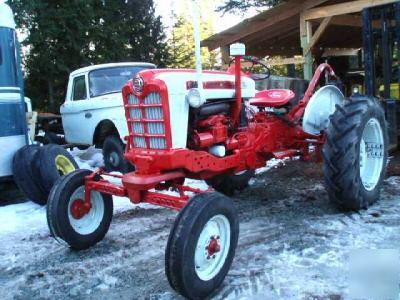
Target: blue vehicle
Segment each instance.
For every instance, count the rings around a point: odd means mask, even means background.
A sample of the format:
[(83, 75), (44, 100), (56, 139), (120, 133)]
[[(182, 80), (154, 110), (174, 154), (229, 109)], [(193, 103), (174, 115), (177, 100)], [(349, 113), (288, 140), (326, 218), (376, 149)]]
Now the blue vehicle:
[[(21, 66), (20, 45), (17, 39), (13, 14), (9, 6), (0, 0), (0, 192), (7, 192), (15, 189), (14, 184), (22, 191), (26, 198), (42, 205), (47, 202), (47, 197), (54, 183), (60, 177), (79, 168), (71, 155), (62, 147), (58, 145), (48, 145), (30, 144), (29, 141), (26, 117), (26, 112), (29, 108), (30, 101), (26, 101), (24, 95), (23, 77)], [(0, 200), (12, 201), (12, 195), (3, 198), (0, 194)], [(39, 160), (39, 164), (32, 163)]]
[(12, 175), (12, 160), (16, 151), (28, 143), (24, 96), (22, 70), (21, 72), (20, 46), (17, 39), (13, 14), (11, 9), (7, 4), (0, 2), (0, 181), (10, 179)]

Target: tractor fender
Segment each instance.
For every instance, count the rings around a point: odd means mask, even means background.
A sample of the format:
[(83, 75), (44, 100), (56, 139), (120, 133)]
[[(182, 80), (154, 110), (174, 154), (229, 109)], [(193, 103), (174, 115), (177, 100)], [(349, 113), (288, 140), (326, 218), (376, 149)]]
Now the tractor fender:
[(304, 131), (311, 134), (318, 135), (323, 131), (326, 131), (330, 122), (329, 117), (334, 113), (336, 109), (336, 105), (343, 106), (344, 104), (345, 98), (342, 92), (336, 86), (332, 85), (326, 85), (315, 92), (308, 103), (305, 109), (302, 126)]

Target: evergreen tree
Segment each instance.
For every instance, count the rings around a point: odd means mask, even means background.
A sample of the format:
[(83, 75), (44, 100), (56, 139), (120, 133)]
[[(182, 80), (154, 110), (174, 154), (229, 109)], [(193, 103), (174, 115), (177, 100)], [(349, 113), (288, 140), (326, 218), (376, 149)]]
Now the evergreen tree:
[(225, 0), (223, 5), (222, 5), (216, 10), (218, 11), (226, 13), (238, 13), (243, 12), (248, 9), (252, 7), (260, 8), (261, 9), (265, 9), (269, 7), (274, 6), (284, 1), (280, 0)]
[(155, 16), (153, 0), (73, 0), (69, 1), (53, 0), (10, 0), (10, 4), (15, 14), (18, 27), (28, 35), (22, 43), (28, 51), (24, 57), (26, 76), (26, 95), (31, 97), (36, 108), (58, 112), (60, 105), (64, 100), (69, 73), (75, 69), (92, 64), (125, 61), (145, 61), (161, 64), (168, 59), (168, 53), (160, 17)]
[[(171, 36), (168, 42), (170, 52), (170, 62), (169, 66), (175, 68), (195, 68), (195, 44), (193, 30), (192, 13), (187, 1), (178, 8), (178, 12), (174, 16), (175, 21), (172, 29)], [(200, 23), (201, 39), (204, 39), (210, 36), (214, 33), (213, 18), (212, 19), (213, 14), (208, 1), (201, 1), (200, 11), (201, 13)], [(214, 68), (217, 61), (218, 52), (214, 51), (210, 52), (207, 48), (202, 48), (201, 51), (203, 68), (208, 69)]]

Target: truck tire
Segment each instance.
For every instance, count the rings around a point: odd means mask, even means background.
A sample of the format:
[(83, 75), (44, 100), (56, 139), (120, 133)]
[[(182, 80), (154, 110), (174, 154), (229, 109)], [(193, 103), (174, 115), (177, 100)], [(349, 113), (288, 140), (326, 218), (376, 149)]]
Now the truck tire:
[(79, 167), (72, 156), (69, 153), (69, 152), (62, 147), (58, 145), (52, 144), (41, 147), (39, 151), (36, 155), (35, 171), (40, 179), (40, 183), (47, 194), (49, 193), (55, 183), (60, 177), (79, 169)]
[(234, 257), (239, 235), (239, 225), (237, 211), (232, 201), (224, 195), (215, 192), (213, 193), (205, 193), (194, 196), (186, 205), (176, 219), (169, 236), (165, 254), (165, 269), (168, 280), (172, 288), (185, 297), (192, 299), (204, 299), (220, 286), (229, 270)]
[(326, 185), (330, 200), (337, 204), (341, 209), (358, 211), (366, 208), (379, 199), (381, 186), (385, 175), (387, 158), (387, 128), (383, 109), (374, 99), (366, 97), (356, 97), (351, 99), (342, 107), (337, 106), (335, 113), (331, 116), (330, 123), (326, 133), (326, 142), (323, 148), (324, 163), (323, 168)]
[(59, 242), (76, 250), (87, 249), (102, 240), (108, 231), (113, 215), (113, 207), (112, 196), (95, 191), (91, 191), (91, 206), (88, 210), (84, 205), (84, 199), (85, 177), (91, 174), (91, 171), (82, 169), (68, 174), (60, 178), (54, 186), (50, 193), (47, 208), (47, 216), (48, 226), (53, 237)]
[(217, 191), (228, 196), (232, 196), (234, 194), (235, 190), (240, 191), (247, 187), (250, 179), (254, 176), (255, 172), (254, 170), (247, 170), (237, 174), (231, 175), (219, 175), (212, 178), (206, 180), (206, 183)]
[(47, 200), (47, 194), (41, 187), (39, 183), (37, 176), (33, 171), (33, 166), (34, 158), (40, 149), (40, 145), (26, 145), (17, 151), (13, 158), (12, 167), (13, 174), (14, 180), (21, 191), (25, 194), (27, 198), (38, 204), (42, 205), (46, 204)]
[(109, 136), (104, 140), (103, 147), (103, 153), (105, 168), (106, 172), (110, 172), (114, 171), (123, 173), (123, 174), (134, 171), (134, 166), (124, 158), (124, 145), (120, 139), (116, 136)]

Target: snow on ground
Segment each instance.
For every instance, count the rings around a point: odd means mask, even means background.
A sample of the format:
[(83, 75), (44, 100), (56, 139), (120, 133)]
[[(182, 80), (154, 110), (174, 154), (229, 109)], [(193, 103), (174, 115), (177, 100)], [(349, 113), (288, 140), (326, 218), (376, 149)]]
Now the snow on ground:
[[(347, 297), (348, 289), (347, 265), (349, 252), (357, 248), (396, 249), (400, 248), (400, 177), (390, 177), (384, 182), (381, 200), (368, 210), (357, 213), (342, 213), (329, 202), (323, 183), (320, 165), (289, 160), (281, 161), (270, 161), (266, 167), (258, 171), (250, 187), (234, 195), (233, 200), (239, 211), (240, 223), (239, 243), (232, 267), (220, 289), (213, 295), (213, 299), (341, 299)], [(50, 236), (47, 226), (45, 208), (29, 202), (0, 207), (0, 299), (62, 298), (86, 299), (180, 299), (169, 286), (164, 273), (164, 252), (170, 229), (176, 216), (176, 212), (150, 205), (133, 206), (126, 198), (114, 197), (115, 208), (113, 222), (104, 240), (90, 249), (78, 252), (72, 251), (57, 243)], [(75, 148), (72, 152), (81, 167), (92, 169), (102, 164), (101, 153), (93, 147), (84, 152)], [(190, 180), (189, 184), (206, 189), (205, 182)]]

